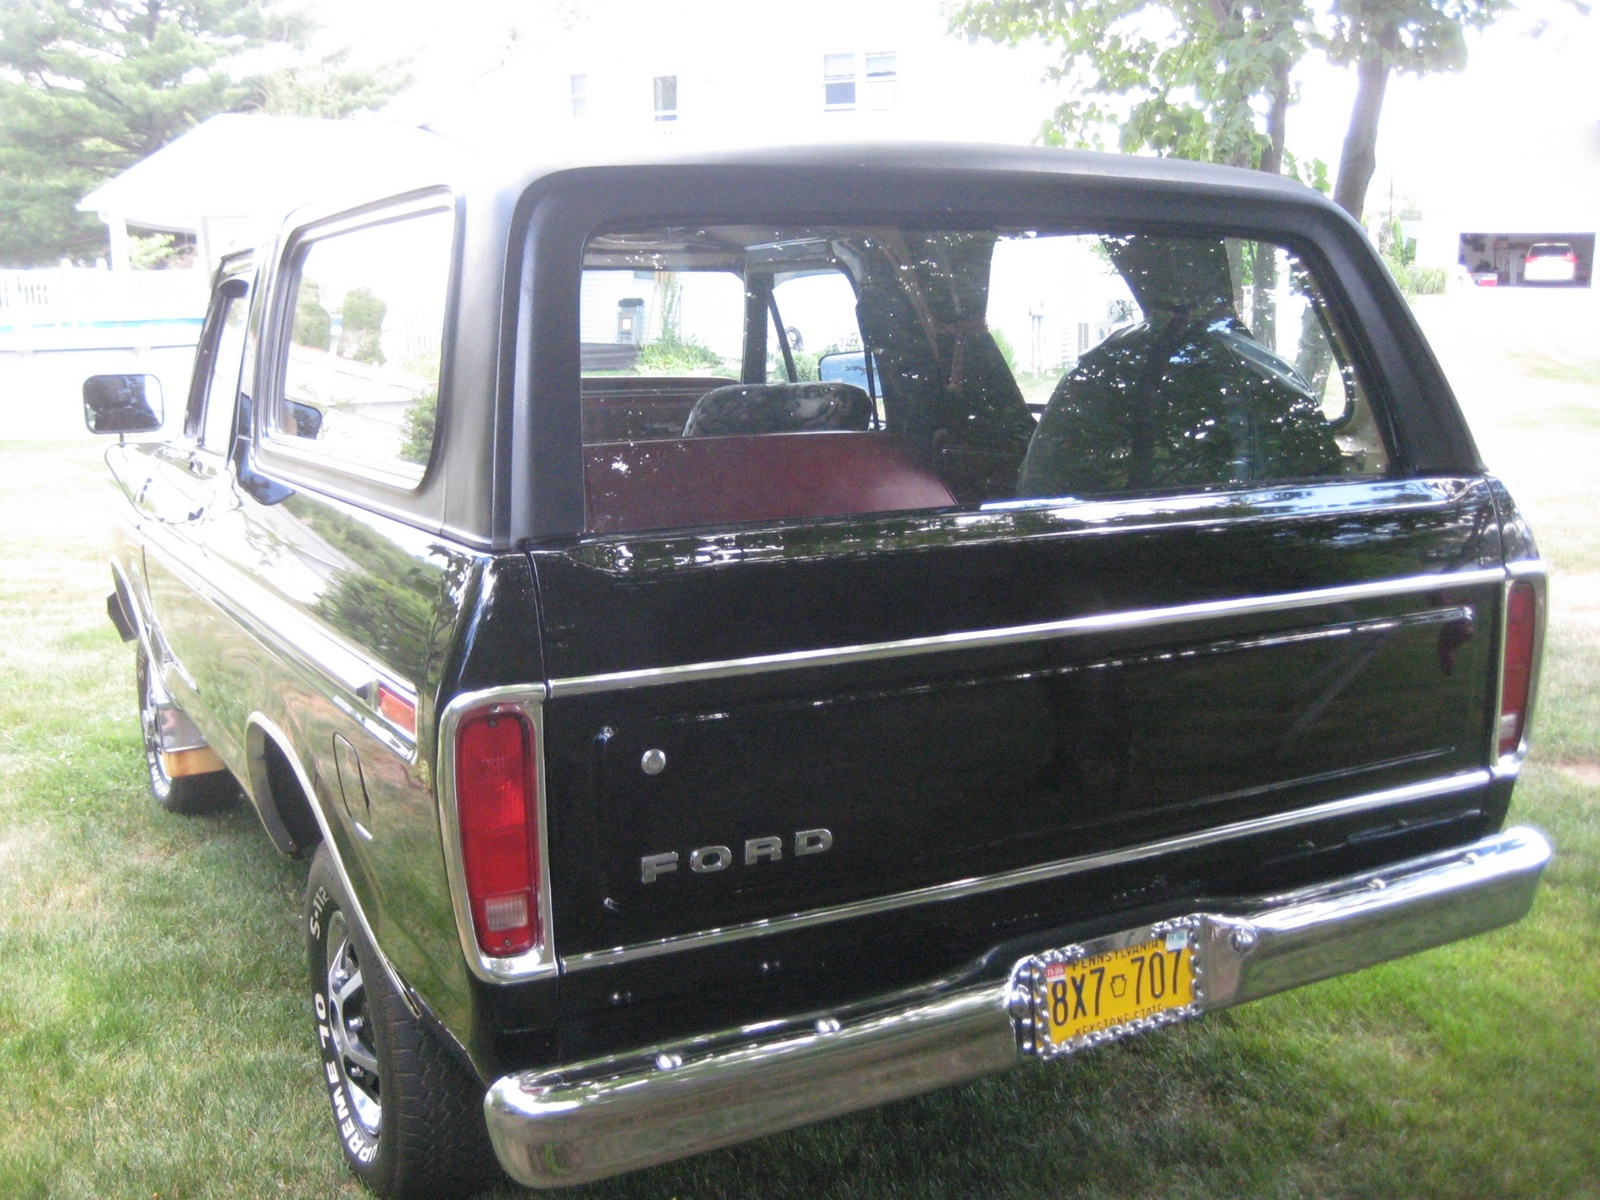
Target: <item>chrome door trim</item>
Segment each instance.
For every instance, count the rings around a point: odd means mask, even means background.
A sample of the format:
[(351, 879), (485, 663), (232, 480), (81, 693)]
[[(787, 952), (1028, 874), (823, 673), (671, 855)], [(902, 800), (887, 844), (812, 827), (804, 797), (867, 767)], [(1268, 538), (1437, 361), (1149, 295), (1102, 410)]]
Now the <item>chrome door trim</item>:
[(1403, 595), (1443, 588), (1502, 583), (1507, 570), (1495, 567), (1447, 573), (1414, 576), (1294, 592), (1089, 615), (1027, 625), (985, 629), (849, 646), (824, 648), (550, 680), (548, 690), (550, 700), (642, 687), (729, 678), (787, 670), (859, 663), (948, 651), (1038, 642), (1073, 636), (1163, 627), (1192, 621), (1292, 611), (1322, 605)]
[[(542, 707), (546, 692), (541, 684), (492, 688), (458, 695), (445, 708), (439, 717), (435, 780), (446, 869), (458, 935), (467, 966), (477, 978), (488, 983), (511, 983), (555, 975), (559, 970), (552, 911)], [(502, 957), (485, 954), (477, 943), (467, 889), (455, 785), (455, 737), (464, 716), (489, 709), (514, 710), (529, 722), (534, 741), (536, 804), (535, 821), (539, 852), (538, 900), (542, 932), (537, 946), (521, 955)]]
[(1119, 849), (1064, 859), (986, 876), (974, 877), (862, 900), (724, 927), (579, 954), (559, 959), (563, 971), (576, 971), (656, 957), (663, 954), (725, 944), (776, 933), (788, 932), (930, 903), (956, 900), (1196, 849), (1343, 816), (1465, 792), (1486, 786), (1491, 781), (1491, 772), (1481, 769), (1356, 796)]

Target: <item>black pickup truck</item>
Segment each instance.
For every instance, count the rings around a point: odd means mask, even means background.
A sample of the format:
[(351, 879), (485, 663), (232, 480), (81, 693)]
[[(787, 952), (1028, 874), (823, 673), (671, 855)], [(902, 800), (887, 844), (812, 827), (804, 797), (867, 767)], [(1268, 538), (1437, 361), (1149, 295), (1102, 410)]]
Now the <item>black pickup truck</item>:
[(109, 615), (136, 650), (144, 739), (155, 798), (177, 812), (248, 798), (278, 849), (311, 859), (305, 914), (315, 1028), (339, 1139), (355, 1173), (385, 1197), (460, 1192), (499, 1170), (537, 1188), (589, 1181), (1138, 1033), (1506, 924), (1527, 911), (1550, 849), (1533, 830), (1502, 830), (1536, 694), (1546, 573), (1509, 493), (1486, 469), (1409, 311), (1357, 226), (1317, 194), (1276, 177), (1193, 164), (1030, 149), (879, 146), (801, 149), (505, 169), (293, 214), (276, 238), (221, 262), (180, 431), (160, 439), (160, 397), (144, 376), (96, 377), (84, 389), (90, 427), (122, 435), (107, 454), (119, 515)]

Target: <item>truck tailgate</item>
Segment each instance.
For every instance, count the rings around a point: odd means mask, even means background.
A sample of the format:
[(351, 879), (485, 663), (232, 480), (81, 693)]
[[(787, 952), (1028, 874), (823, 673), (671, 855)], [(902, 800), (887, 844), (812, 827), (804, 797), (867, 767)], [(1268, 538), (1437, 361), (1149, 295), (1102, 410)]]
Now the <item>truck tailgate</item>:
[(1487, 762), (1500, 584), (1498, 530), (1488, 486), (1468, 478), (1281, 488), (1242, 496), (1123, 501), (1018, 511), (863, 518), (720, 535), (649, 534), (591, 538), (566, 551), (535, 553), (550, 679), (544, 726), (557, 950), (564, 958), (902, 895), (960, 880), (1000, 879), (1044, 865), (1479, 769)]

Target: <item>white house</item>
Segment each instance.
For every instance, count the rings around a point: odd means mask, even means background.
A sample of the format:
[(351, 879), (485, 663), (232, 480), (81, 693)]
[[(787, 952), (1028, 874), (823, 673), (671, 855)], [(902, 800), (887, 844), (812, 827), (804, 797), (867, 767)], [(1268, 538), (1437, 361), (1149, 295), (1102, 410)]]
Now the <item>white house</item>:
[(631, 0), (590, 5), (565, 28), (541, 29), (514, 44), (501, 69), (449, 93), (435, 92), (425, 97), (427, 125), (467, 141), (500, 145), (644, 135), (739, 143), (787, 143), (880, 138), (1029, 142), (1054, 104), (1052, 87), (1042, 82), (1046, 63), (1040, 51), (971, 43), (950, 33), (940, 0), (819, 0), (799, 8), (734, 0), (704, 0), (691, 6)]
[(409, 168), (421, 159), (449, 154), (451, 148), (437, 136), (379, 119), (338, 121), (232, 114), (214, 116), (85, 196), (76, 207), (99, 215), (108, 225), (113, 270), (128, 269), (130, 229), (193, 235), (197, 243), (196, 267), (208, 273), (228, 245), (248, 239), (262, 223), (274, 224), (289, 208)]

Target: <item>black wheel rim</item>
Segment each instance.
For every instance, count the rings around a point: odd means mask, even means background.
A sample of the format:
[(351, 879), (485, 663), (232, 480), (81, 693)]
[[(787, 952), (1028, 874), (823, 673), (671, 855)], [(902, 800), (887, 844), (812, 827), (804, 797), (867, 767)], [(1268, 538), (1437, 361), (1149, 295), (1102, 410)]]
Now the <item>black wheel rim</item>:
[(339, 1082), (355, 1120), (370, 1137), (377, 1137), (381, 1122), (381, 1095), (380, 1078), (360, 960), (343, 913), (335, 909), (327, 920), (325, 989), (334, 1060), (340, 1077)]

